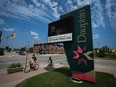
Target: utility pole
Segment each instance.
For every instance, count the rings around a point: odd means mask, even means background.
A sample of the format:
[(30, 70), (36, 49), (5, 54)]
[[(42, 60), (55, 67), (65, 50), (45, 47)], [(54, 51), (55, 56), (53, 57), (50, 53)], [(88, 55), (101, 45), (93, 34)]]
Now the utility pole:
[(48, 38), (46, 38), (46, 55), (47, 53), (47, 46)]
[(29, 42), (27, 42), (25, 47), (26, 53), (26, 57), (25, 68), (27, 65), (28, 56), (29, 48)]
[(99, 41), (98, 43), (98, 50), (99, 48)]

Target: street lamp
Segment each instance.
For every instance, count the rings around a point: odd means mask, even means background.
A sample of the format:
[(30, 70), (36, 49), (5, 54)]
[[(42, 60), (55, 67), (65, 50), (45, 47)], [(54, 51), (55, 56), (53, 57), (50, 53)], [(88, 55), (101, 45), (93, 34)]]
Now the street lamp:
[(25, 46), (26, 55), (26, 59), (25, 66), (26, 68), (28, 56), (29, 48), (29, 42), (27, 42)]

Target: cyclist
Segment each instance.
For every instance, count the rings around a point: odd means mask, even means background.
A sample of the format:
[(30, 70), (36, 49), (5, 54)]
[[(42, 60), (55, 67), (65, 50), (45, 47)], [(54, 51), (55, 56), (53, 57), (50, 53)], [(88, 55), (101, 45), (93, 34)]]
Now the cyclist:
[(33, 56), (31, 62), (31, 67), (33, 67), (36, 62), (37, 59), (35, 55), (33, 53)]

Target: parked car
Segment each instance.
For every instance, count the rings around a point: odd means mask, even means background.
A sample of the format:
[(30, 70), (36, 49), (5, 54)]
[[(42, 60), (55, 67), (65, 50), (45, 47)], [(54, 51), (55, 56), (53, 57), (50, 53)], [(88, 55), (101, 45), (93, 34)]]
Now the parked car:
[(27, 53), (25, 51), (21, 51), (20, 50), (19, 55), (25, 55)]

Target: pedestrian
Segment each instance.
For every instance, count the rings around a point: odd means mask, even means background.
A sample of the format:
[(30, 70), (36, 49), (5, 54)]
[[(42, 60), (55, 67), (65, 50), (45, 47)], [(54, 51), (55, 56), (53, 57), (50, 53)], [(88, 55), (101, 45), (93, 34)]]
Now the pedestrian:
[(48, 62), (50, 63), (47, 65), (52, 66), (53, 66), (53, 61), (50, 55)]
[(49, 64), (48, 63), (47, 67), (45, 67), (46, 70), (50, 70), (54, 69), (53, 65), (53, 61), (50, 55), (48, 62)]

